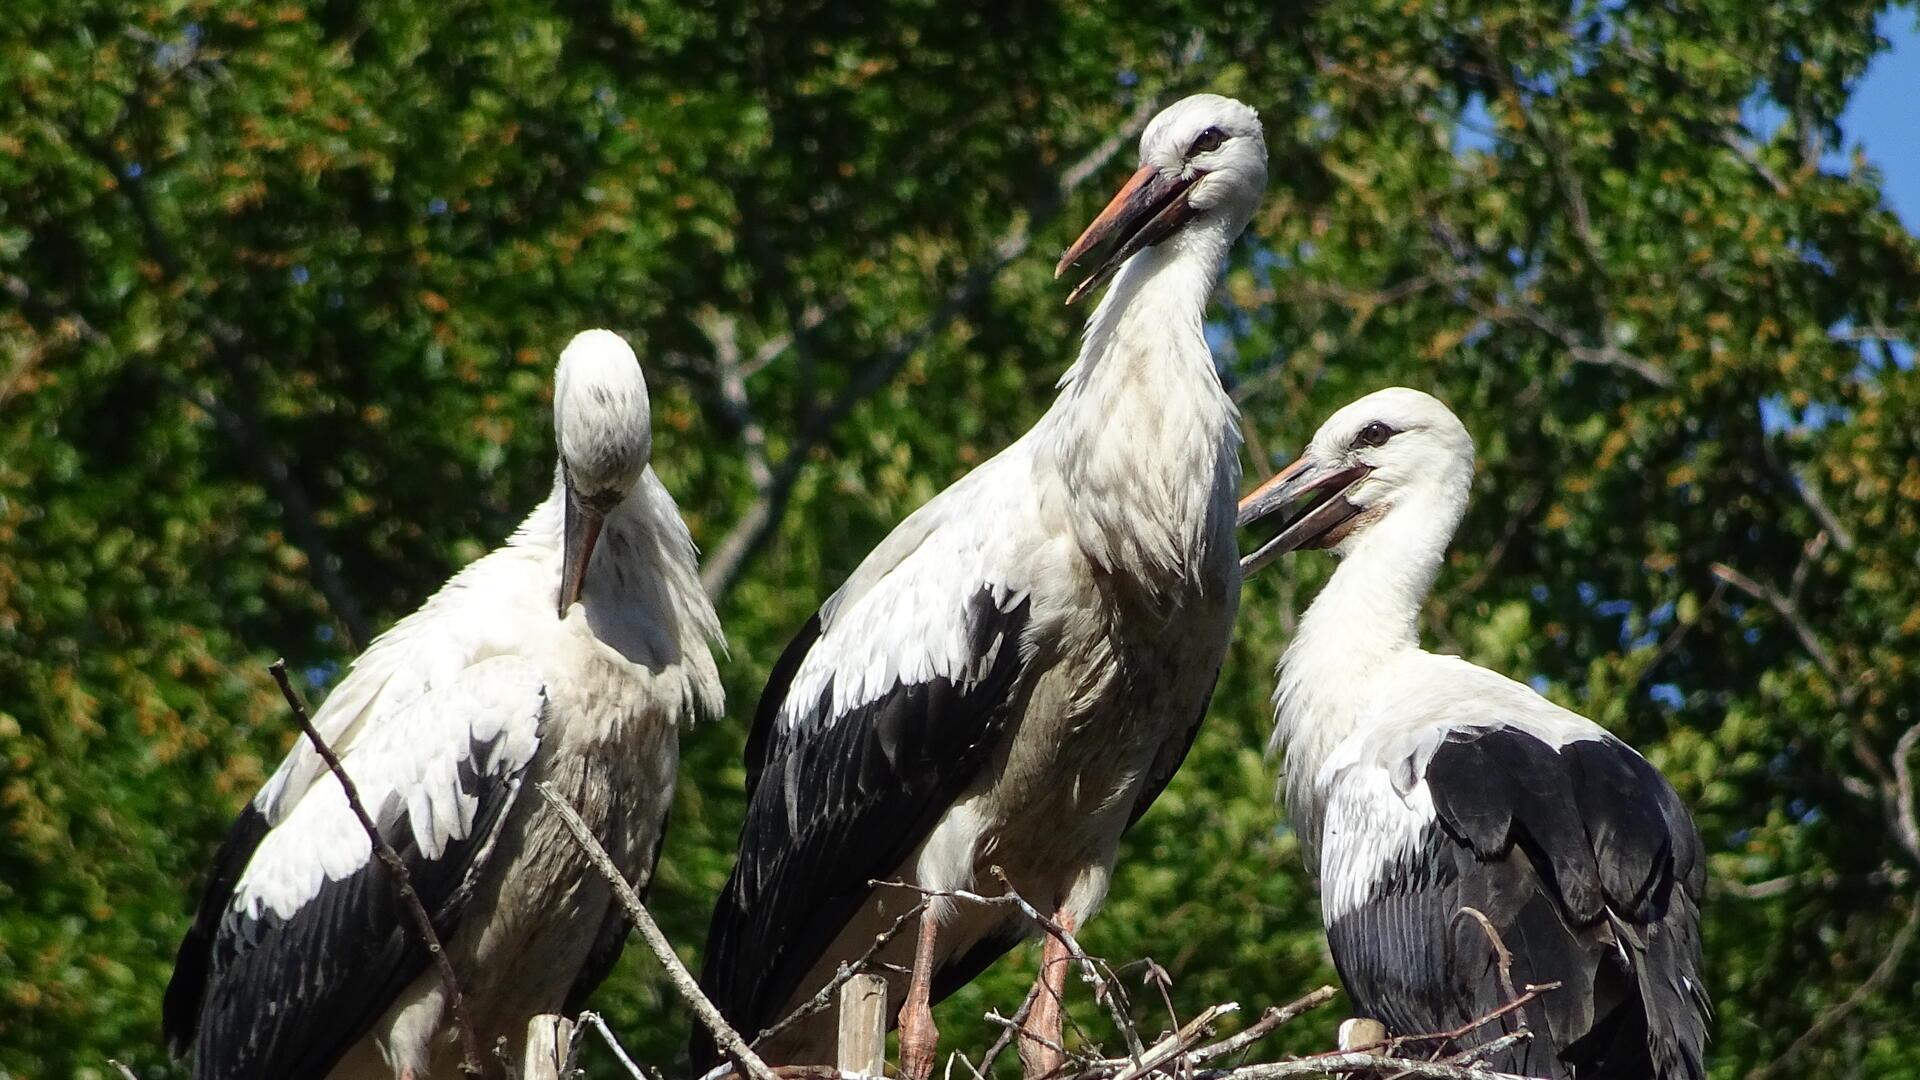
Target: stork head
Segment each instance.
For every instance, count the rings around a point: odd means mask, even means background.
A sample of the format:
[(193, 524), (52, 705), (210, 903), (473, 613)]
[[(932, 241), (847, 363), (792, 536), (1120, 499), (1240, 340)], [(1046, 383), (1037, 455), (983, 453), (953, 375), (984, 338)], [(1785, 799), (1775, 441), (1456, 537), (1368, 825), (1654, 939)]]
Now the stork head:
[(577, 334), (562, 353), (556, 374), (554, 408), (560, 474), (564, 490), (564, 556), (557, 612), (562, 618), (578, 598), (607, 514), (620, 504), (645, 471), (652, 453), (649, 401), (645, 380), (635, 353), (617, 333), (596, 329)]
[(1375, 392), (1340, 409), (1322, 425), (1299, 458), (1239, 502), (1239, 525), (1278, 515), (1285, 524), (1277, 536), (1241, 562), (1248, 575), (1290, 550), (1329, 547), (1340, 553), (1359, 536), (1398, 511), (1418, 516), (1444, 547), (1464, 510), (1473, 473), (1474, 447), (1468, 431), (1445, 405), (1424, 392), (1398, 387)]
[(1256, 209), (1267, 180), (1267, 152), (1256, 110), (1234, 99), (1212, 94), (1197, 94), (1180, 100), (1159, 113), (1141, 135), (1138, 169), (1057, 263), (1056, 279), (1098, 247), (1105, 252), (1069, 296), (1069, 305), (1108, 279), (1137, 252), (1161, 242), (1199, 221), (1219, 220), (1229, 241), (1243, 229)]

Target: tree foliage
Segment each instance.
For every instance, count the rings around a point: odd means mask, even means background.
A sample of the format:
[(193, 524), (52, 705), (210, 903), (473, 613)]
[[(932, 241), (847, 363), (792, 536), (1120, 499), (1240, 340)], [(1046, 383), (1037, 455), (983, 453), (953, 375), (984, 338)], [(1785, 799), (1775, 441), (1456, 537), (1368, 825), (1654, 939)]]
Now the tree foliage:
[[(718, 567), (732, 718), (693, 730), (654, 906), (686, 955), (696, 954), (741, 811), (743, 719), (784, 640), (894, 522), (1033, 422), (1077, 339), (1048, 266), (1132, 156), (1106, 141), (1179, 93), (1210, 88), (1254, 103), (1266, 121), (1274, 178), (1209, 329), (1243, 412), (1252, 473), (1286, 459), (1334, 406), (1393, 382), (1432, 389), (1463, 415), (1481, 450), (1474, 506), (1428, 614), (1431, 641), (1537, 684), (1646, 748), (1696, 809), (1713, 860), (1707, 948), (1720, 1007), (1715, 1073), (1915, 1075), (1919, 841), (1910, 778), (1920, 697), (1920, 386), (1907, 345), (1920, 330), (1920, 245), (1881, 204), (1874, 170), (1832, 154), (1848, 92), (1880, 47), (1877, 3), (1430, 2), (948, 6), (929, 3), (597, 4), (20, 0), (0, 31), (0, 1075), (103, 1076), (109, 1054), (165, 1076), (156, 1012), (197, 877), (226, 823), (293, 737), (263, 664), (283, 653), (322, 691), (359, 644), (500, 538), (550, 482), (549, 369), (575, 329), (608, 324), (636, 342), (655, 390), (656, 463)], [(1263, 758), (1271, 664), (1326, 565), (1306, 556), (1253, 582), (1210, 720), (1186, 769), (1132, 837), (1090, 950), (1164, 966), (1182, 1016), (1214, 1000), (1281, 1001), (1329, 977), (1315, 909)], [(636, 1051), (671, 1067), (687, 1024), (636, 949), (598, 1000)], [(988, 1004), (1016, 1004), (1032, 963), (1018, 953), (941, 1013), (955, 1042)]]

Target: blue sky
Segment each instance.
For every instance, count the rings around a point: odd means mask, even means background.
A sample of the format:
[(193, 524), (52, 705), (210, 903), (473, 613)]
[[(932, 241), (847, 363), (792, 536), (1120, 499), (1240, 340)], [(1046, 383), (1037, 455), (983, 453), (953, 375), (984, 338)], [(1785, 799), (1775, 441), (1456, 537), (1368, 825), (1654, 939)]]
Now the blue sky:
[[(1890, 50), (1879, 55), (1857, 87), (1841, 122), (1849, 153), (1857, 145), (1884, 176), (1884, 199), (1910, 230), (1920, 229), (1920, 100), (1920, 29), (1915, 26), (1920, 9), (1905, 5), (1881, 15), (1878, 31), (1892, 43)], [(1836, 165), (1845, 168), (1844, 156)]]
[[(1825, 167), (1838, 173), (1849, 170), (1853, 149), (1862, 149), (1868, 161), (1883, 172), (1883, 199), (1910, 230), (1920, 230), (1920, 119), (1920, 7), (1909, 3), (1881, 14), (1877, 31), (1890, 42), (1888, 49), (1877, 56), (1855, 88), (1841, 122), (1845, 145), (1830, 149), (1824, 160)], [(1477, 97), (1467, 102), (1456, 135), (1455, 150), (1489, 149), (1496, 142), (1484, 101)], [(1758, 96), (1749, 106), (1745, 122), (1758, 134), (1765, 135), (1784, 120), (1784, 111)]]

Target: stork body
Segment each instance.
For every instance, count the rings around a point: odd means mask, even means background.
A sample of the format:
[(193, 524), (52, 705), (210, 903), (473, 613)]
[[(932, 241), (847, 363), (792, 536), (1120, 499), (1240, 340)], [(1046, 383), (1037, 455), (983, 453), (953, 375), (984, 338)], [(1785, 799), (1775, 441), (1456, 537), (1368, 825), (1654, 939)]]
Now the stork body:
[[(1535, 1037), (1493, 1057), (1496, 1070), (1546, 1077), (1629, 1077), (1701, 1080), (1709, 1004), (1701, 974), (1698, 911), (1706, 868), (1688, 809), (1656, 769), (1606, 730), (1500, 674), (1419, 648), (1416, 620), (1466, 505), (1474, 451), (1466, 431), (1441, 403), (1415, 391), (1394, 388), (1361, 399), (1330, 418), (1299, 461), (1241, 504), (1243, 520), (1311, 504), (1276, 540), (1247, 560), (1248, 571), (1292, 547), (1333, 547), (1342, 562), (1304, 616), (1279, 666), (1274, 745), (1285, 752), (1286, 806), (1319, 889), (1331, 952), (1356, 1008), (1401, 1036), (1451, 1030), (1494, 1011), (1530, 984), (1561, 983), (1523, 1011)], [(1518, 1023), (1513, 1016), (1460, 1039), (1462, 1046), (1489, 1041)]]
[[(656, 859), (676, 778), (679, 725), (700, 712), (718, 714), (723, 699), (709, 644), (720, 640), (717, 619), (699, 584), (691, 540), (670, 496), (651, 469), (646, 391), (636, 358), (615, 334), (581, 334), (561, 357), (555, 404), (561, 462), (553, 492), (500, 548), (462, 570), (421, 607), (372, 643), (315, 715), (315, 727), (337, 753), (446, 942), (483, 1055), (502, 1037), (518, 1048), (532, 1015), (574, 1009), (610, 970), (627, 932), (623, 914), (532, 785), (546, 781), (577, 807), (630, 881), (644, 889)], [(163, 1022), (176, 1053), (194, 1046), (197, 1077), (457, 1077), (460, 1053), (440, 978), (333, 774), (305, 741), (295, 746), (237, 822), (220, 851), (166, 996)]]
[[(870, 887), (869, 880), (999, 893), (998, 866), (1020, 894), (1072, 927), (1094, 915), (1106, 893), (1120, 837), (1172, 777), (1198, 727), (1227, 645), (1240, 583), (1232, 538), (1239, 442), (1233, 406), (1220, 384), (1200, 324), (1223, 260), (1264, 185), (1264, 147), (1251, 109), (1205, 95), (1172, 106), (1142, 136), (1143, 168), (1089, 233), (1116, 232), (1123, 270), (1090, 320), (1082, 350), (1051, 409), (1025, 436), (906, 519), (830, 598), (773, 670), (748, 747), (749, 805), (736, 867), (715, 911), (702, 982), (724, 1012), (749, 1038), (789, 1014), (920, 899), (912, 891)], [(890, 974), (892, 1002), (901, 1006), (903, 1071), (921, 1078), (932, 1068), (931, 1002), (962, 985), (1035, 929), (1011, 910), (938, 901), (880, 959), (913, 970), (912, 980)], [(835, 1018), (830, 1010), (788, 1028), (760, 1048), (771, 1061), (794, 1064), (832, 1062)], [(1056, 1041), (1064, 958), (1050, 951), (1034, 1025)], [(696, 1039), (695, 1065), (712, 1061), (712, 1045)], [(1158, 246), (1137, 241), (1159, 222)]]

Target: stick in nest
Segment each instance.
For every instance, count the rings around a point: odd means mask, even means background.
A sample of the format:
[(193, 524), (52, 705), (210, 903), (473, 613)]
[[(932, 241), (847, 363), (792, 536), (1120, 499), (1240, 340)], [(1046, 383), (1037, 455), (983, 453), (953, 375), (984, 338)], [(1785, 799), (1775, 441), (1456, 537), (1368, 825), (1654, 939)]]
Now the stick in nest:
[(276, 659), (268, 668), (288, 704), (298, 726), (341, 786), (347, 803), (371, 842), (372, 850), (389, 875), (398, 897), (409, 914), (438, 971), (449, 1001), (449, 1009), (460, 1038), (462, 1050), (461, 1072), (477, 1077), (482, 1070), (478, 1041), (469, 1019), (458, 977), (429, 915), (412, 884), (406, 866), (381, 833), (359, 797), (358, 790), (336, 754), (313, 725), (303, 700), (291, 683), (284, 658)]

